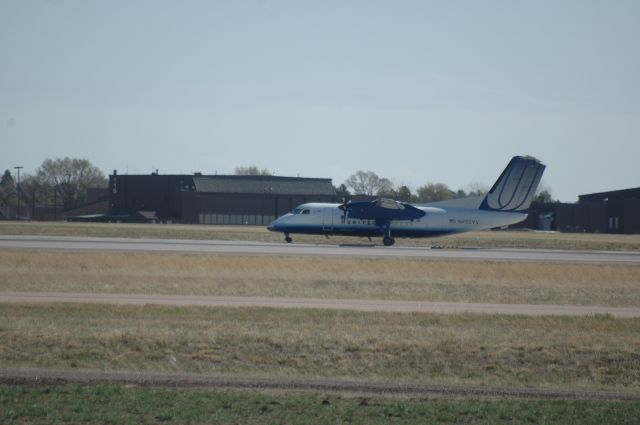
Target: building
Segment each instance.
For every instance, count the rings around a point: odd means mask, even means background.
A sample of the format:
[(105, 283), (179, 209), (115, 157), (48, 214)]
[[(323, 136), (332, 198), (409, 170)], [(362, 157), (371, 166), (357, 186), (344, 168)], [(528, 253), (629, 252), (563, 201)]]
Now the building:
[(604, 205), (606, 212), (606, 228), (608, 233), (636, 234), (640, 233), (640, 188), (635, 188), (581, 195), (579, 197), (579, 205)]
[(604, 205), (572, 203), (557, 203), (533, 203), (530, 208), (528, 216), (526, 220), (512, 227), (525, 228), (540, 230), (548, 230), (565, 232), (592, 233), (607, 233), (606, 218), (606, 209)]
[(528, 218), (516, 227), (567, 232), (636, 234), (640, 233), (640, 188), (628, 189), (580, 195), (578, 203), (532, 203)]
[(109, 221), (152, 221), (170, 223), (228, 224), (247, 225), (267, 225), (275, 218), (291, 210), (297, 205), (307, 202), (337, 202), (338, 197), (330, 179), (269, 176), (206, 175), (198, 173), (191, 175), (162, 175), (155, 173), (148, 175), (118, 175), (115, 171), (109, 178)]

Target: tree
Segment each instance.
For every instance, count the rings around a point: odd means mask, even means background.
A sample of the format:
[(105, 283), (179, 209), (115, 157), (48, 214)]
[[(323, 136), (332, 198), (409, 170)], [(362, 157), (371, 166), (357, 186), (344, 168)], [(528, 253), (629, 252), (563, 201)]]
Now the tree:
[(468, 197), (469, 196), (463, 189), (459, 189), (458, 191), (454, 193), (453, 197), (456, 199)]
[(36, 176), (27, 174), (21, 179), (20, 188), (21, 198), (24, 199), (25, 203), (34, 207), (50, 201), (50, 198), (54, 198), (52, 187), (48, 187), (40, 182)]
[(342, 184), (338, 187), (334, 187), (335, 190), (337, 195), (343, 200), (347, 200), (347, 198), (351, 195), (346, 185)]
[(17, 194), (16, 185), (11, 172), (7, 169), (0, 180), (0, 206), (5, 206), (14, 205)]
[(393, 191), (393, 183), (388, 178), (380, 178), (374, 171), (364, 171), (360, 170), (348, 177), (344, 184), (344, 185), (351, 189), (354, 194), (371, 196), (375, 195), (388, 196), (389, 193)]
[(532, 202), (541, 203), (553, 203), (554, 201), (550, 192), (548, 189), (543, 189), (539, 191), (538, 191), (534, 197)]
[(378, 184), (379, 188), (375, 195), (389, 198), (397, 198), (398, 193), (394, 187), (392, 181), (386, 178), (380, 178)]
[(553, 203), (554, 201), (552, 197), (552, 191), (550, 187), (545, 184), (546, 183), (541, 182), (538, 187), (535, 195), (532, 202), (543, 203)]
[(454, 197), (454, 192), (446, 184), (442, 183), (427, 183), (426, 185), (422, 186), (417, 189), (418, 201), (424, 203), (441, 201), (451, 199)]
[(485, 184), (477, 182), (469, 184), (467, 192), (467, 196), (480, 196), (486, 194), (489, 190), (489, 188)]
[(239, 166), (234, 168), (235, 175), (263, 176), (270, 176), (274, 174), (267, 169), (259, 169), (257, 166), (254, 165), (250, 166)]
[(397, 200), (401, 201), (402, 202), (410, 202), (412, 198), (412, 195), (410, 190), (406, 185), (402, 185), (397, 191)]
[(34, 184), (40, 189), (51, 193), (55, 192), (59, 202), (67, 209), (81, 205), (86, 199), (86, 193), (88, 188), (102, 187), (107, 187), (107, 180), (101, 170), (93, 165), (86, 159), (70, 158), (66, 157), (62, 159), (46, 159), (36, 172)]

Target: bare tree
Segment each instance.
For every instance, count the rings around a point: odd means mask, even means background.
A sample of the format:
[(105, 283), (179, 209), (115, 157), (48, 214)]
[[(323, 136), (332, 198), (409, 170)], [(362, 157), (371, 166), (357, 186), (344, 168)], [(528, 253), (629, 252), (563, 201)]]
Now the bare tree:
[(397, 192), (391, 180), (386, 178), (380, 178), (378, 182), (378, 190), (375, 195), (393, 198), (397, 197)]
[(467, 186), (467, 196), (478, 196), (486, 194), (489, 190), (489, 188), (484, 184), (479, 182), (475, 182), (470, 184)]
[(366, 195), (371, 196), (376, 195), (387, 196), (394, 191), (393, 183), (388, 178), (380, 178), (374, 171), (365, 171), (359, 170), (346, 179), (344, 185), (351, 189), (354, 194)]
[(234, 174), (239, 175), (264, 176), (270, 176), (274, 174), (266, 168), (260, 169), (257, 166), (253, 165), (251, 166), (239, 166), (234, 168)]
[(345, 184), (342, 184), (338, 187), (334, 187), (335, 190), (337, 195), (341, 197), (342, 200), (347, 200), (347, 199), (351, 194)]

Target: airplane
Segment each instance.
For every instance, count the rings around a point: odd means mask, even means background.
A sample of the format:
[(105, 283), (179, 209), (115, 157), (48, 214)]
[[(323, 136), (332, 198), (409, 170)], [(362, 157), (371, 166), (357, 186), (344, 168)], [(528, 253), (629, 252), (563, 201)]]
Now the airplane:
[(514, 156), (486, 195), (422, 204), (412, 204), (385, 198), (363, 201), (345, 201), (341, 204), (337, 203), (306, 203), (298, 206), (288, 213), (274, 220), (267, 228), (272, 231), (284, 233), (286, 243), (292, 243), (291, 234), (345, 235), (365, 237), (382, 236), (382, 241), (385, 246), (393, 246), (396, 237), (416, 238), (421, 237), (433, 237), (506, 226), (517, 223), (526, 219), (529, 208), (546, 166), (532, 156)]

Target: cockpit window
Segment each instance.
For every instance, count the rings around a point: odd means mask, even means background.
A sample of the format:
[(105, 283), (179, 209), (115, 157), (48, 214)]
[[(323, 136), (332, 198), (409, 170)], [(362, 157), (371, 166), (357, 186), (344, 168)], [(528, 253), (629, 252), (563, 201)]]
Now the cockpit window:
[(310, 214), (310, 210), (306, 209), (304, 210), (302, 210), (302, 214)]
[(291, 211), (291, 214), (298, 215), (296, 214), (300, 214), (302, 213), (302, 209), (296, 208)]

